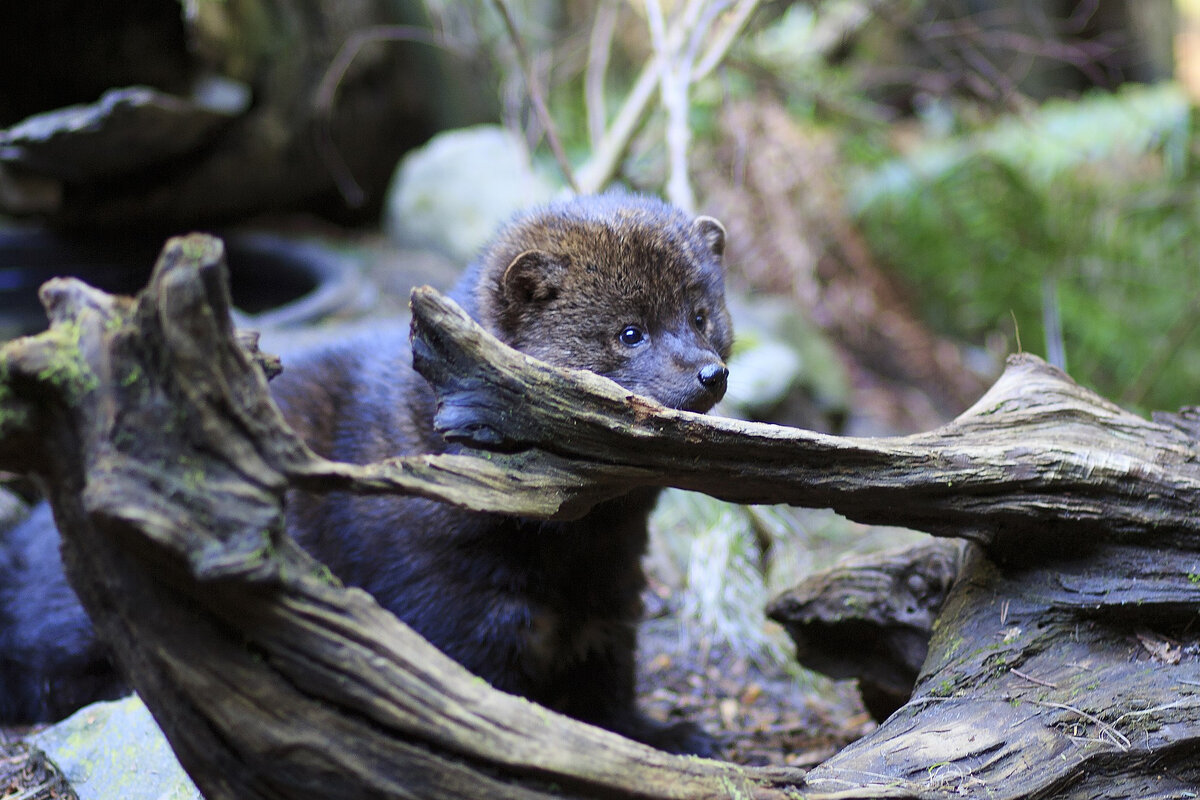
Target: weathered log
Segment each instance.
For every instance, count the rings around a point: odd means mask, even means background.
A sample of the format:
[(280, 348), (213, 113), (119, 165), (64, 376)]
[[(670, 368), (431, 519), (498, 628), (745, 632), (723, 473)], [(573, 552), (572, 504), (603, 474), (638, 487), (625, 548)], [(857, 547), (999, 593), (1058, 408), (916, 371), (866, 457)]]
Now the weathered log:
[[(937, 621), (914, 697), (879, 729), (810, 772), (802, 787), (859, 797), (943, 797), (975, 792), (998, 798), (1054, 797), (1073, 798), (1178, 797), (1200, 785), (1200, 635), (1193, 624), (1200, 607), (1200, 540), (1195, 513), (1200, 485), (1199, 414), (1194, 408), (1145, 420), (1102, 399), (1034, 356), (1016, 356), (992, 390), (952, 423), (928, 433), (889, 439), (852, 439), (663, 411), (604, 385), (605, 414), (592, 414), (584, 396), (535, 374), (537, 403), (520, 403), (512, 377), (529, 373), (520, 354), (498, 353), (482, 362), (469, 358), (479, 342), (447, 333), (463, 321), (459, 312), (427, 292), (414, 293), (414, 357), (440, 394), (439, 424), (452, 439), (511, 449), (537, 446), (559, 456), (607, 464), (608, 475), (644, 469), (651, 480), (743, 502), (769, 501), (831, 507), (856, 520), (904, 525), (977, 543)], [(575, 492), (563, 486), (564, 507)]]
[[(288, 431), (267, 395), (263, 371), (230, 326), (219, 246), (207, 238), (173, 241), (137, 302), (110, 298), (71, 281), (52, 284), (45, 293), (52, 329), (0, 349), (0, 469), (31, 470), (47, 485), (64, 538), (64, 558), (71, 582), (194, 779), (210, 799), (313, 796), (677, 797), (942, 798), (968, 793), (991, 797), (1180, 797), (1200, 780), (1200, 646), (1190, 624), (1198, 612), (1200, 559), (1194, 509), (1200, 476), (1194, 416), (1150, 422), (1124, 412), (1032, 357), (1015, 357), (1004, 377), (968, 413), (936, 432), (888, 440), (847, 439), (671, 411), (595, 376), (555, 369), (501, 346), (435, 292), (417, 291), (413, 302), (416, 359), (441, 395), (439, 423), (456, 441), (483, 444), (494, 452), (406, 458), (363, 467), (318, 459)], [(580, 515), (591, 503), (639, 484), (676, 485), (734, 499), (836, 507), (855, 519), (903, 524), (976, 542), (937, 623), (915, 696), (877, 731), (808, 773), (754, 770), (664, 755), (496, 692), (451, 663), (359, 591), (343, 589), (279, 532), (284, 489), (414, 492), (471, 507), (545, 516)]]
[(960, 570), (963, 548), (958, 540), (936, 539), (916, 547), (855, 557), (815, 574), (773, 599), (767, 608), (767, 616), (783, 625), (794, 643), (799, 663), (837, 679), (856, 678), (865, 707), (880, 722), (909, 700), (928, 651), (934, 623)]
[(620, 494), (632, 482), (677, 486), (741, 503), (779, 502), (834, 509), (857, 522), (901, 525), (939, 535), (958, 536), (984, 545), (990, 553), (1018, 560), (1042, 558), (1043, 552), (1075, 554), (1105, 541), (1139, 541), (1195, 547), (1200, 520), (1193, 512), (1200, 500), (1200, 442), (1179, 426), (1137, 417), (1074, 383), (1061, 371), (1032, 355), (1011, 356), (1006, 372), (983, 397), (950, 424), (929, 432), (894, 438), (837, 437), (796, 429), (702, 416), (664, 408), (652, 400), (632, 396), (607, 379), (576, 373), (574, 382), (561, 381), (567, 371), (535, 363), (516, 351), (491, 347), (490, 337), (451, 302), (426, 288), (413, 292), (414, 364), (440, 393), (436, 424), (448, 439), (490, 449), (516, 451), (535, 448), (561, 458), (588, 462), (586, 481), (561, 484), (557, 504), (531, 501), (523, 513), (568, 517), (600, 495)]
[[(434, 106), (446, 79), (445, 59), (419, 3), (364, 0), (349, 2), (250, 0), (236, 3), (150, 3), (105, 5), (91, 11), (61, 1), (26, 5), (5, 16), (0, 43), (22, 67), (0, 81), (0, 212), (52, 220), (56, 225), (82, 227), (181, 226), (237, 219), (266, 211), (309, 209), (347, 215), (376, 211), (398, 157), (436, 131), (442, 115)], [(395, 37), (384, 46), (354, 47), (358, 36), (385, 29)], [(344, 46), (357, 56), (344, 72), (330, 72)], [(72, 27), (54, 23), (71, 18)]]
[[(8, 343), (0, 352), (0, 469), (32, 469), (46, 485), (63, 537), (64, 564), (77, 593), (196, 783), (209, 800), (296, 797), (725, 797), (733, 794), (778, 799), (799, 774), (755, 772), (712, 761), (670, 756), (495, 691), (444, 656), (358, 590), (346, 590), (281, 532), (282, 498), (289, 476), (324, 475), (332, 485), (410, 489), (452, 496), (473, 491), (471, 478), (436, 478), (443, 465), (427, 459), (405, 459), (380, 468), (353, 468), (321, 462), (288, 430), (268, 396), (263, 371), (230, 326), (222, 250), (218, 241), (196, 235), (168, 245), (147, 291), (134, 302), (104, 295), (76, 281), (52, 281), (43, 292), (53, 327), (45, 334)], [(499, 474), (494, 469), (480, 478), (485, 486)]]

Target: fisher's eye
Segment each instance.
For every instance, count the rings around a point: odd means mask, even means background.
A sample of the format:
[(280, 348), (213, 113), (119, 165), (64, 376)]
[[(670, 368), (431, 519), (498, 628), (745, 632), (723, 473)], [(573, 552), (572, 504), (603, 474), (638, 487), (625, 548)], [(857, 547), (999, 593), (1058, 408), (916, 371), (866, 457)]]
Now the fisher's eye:
[(708, 324), (708, 317), (705, 311), (701, 310), (696, 310), (694, 314), (692, 322), (697, 331), (704, 334), (707, 330)]
[(618, 337), (622, 344), (632, 347), (640, 344), (644, 342), (646, 338), (645, 332), (639, 326), (630, 325), (623, 328)]

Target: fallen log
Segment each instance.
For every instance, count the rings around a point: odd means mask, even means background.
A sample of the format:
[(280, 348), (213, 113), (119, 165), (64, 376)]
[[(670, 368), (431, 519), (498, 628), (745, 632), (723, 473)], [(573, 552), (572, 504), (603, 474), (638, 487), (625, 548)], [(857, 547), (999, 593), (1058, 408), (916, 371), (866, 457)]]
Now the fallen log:
[(813, 575), (772, 600), (766, 609), (768, 617), (782, 624), (795, 645), (795, 657), (803, 665), (837, 679), (856, 679), (864, 705), (877, 721), (883, 721), (909, 699), (927, 655), (933, 625), (961, 569), (962, 541), (938, 538), (920, 546), (851, 558)]
[[(639, 469), (649, 480), (741, 502), (782, 502), (832, 508), (857, 521), (901, 525), (972, 541), (962, 570), (933, 627), (933, 636), (913, 697), (880, 728), (811, 771), (800, 788), (852, 797), (943, 797), (977, 793), (996, 798), (1127, 798), (1188, 796), (1200, 782), (1200, 549), (1195, 512), (1200, 486), (1200, 412), (1193, 408), (1145, 420), (1099, 397), (1035, 356), (1014, 355), (1001, 379), (961, 417), (932, 432), (888, 439), (855, 439), (664, 411), (606, 386), (604, 413), (591, 414), (584, 391), (530, 374), (519, 354), (497, 353), (483, 361), (469, 358), (480, 345), (469, 336), (447, 335), (462, 321), (460, 313), (433, 295), (414, 293), (414, 359), (440, 395), (438, 424), (452, 440), (514, 450), (536, 446), (559, 457), (603, 464), (609, 475)], [(537, 403), (520, 402), (512, 380), (518, 373), (534, 381)], [(588, 492), (597, 489), (597, 467), (590, 467)], [(563, 486), (564, 507), (577, 490)]]
[[(502, 346), (431, 289), (414, 292), (414, 358), (441, 395), (438, 423), (452, 440), (488, 449), (361, 466), (331, 463), (315, 456), (287, 429), (265, 390), (272, 363), (232, 329), (221, 246), (215, 239), (195, 236), (169, 242), (147, 290), (134, 300), (109, 297), (72, 281), (53, 282), (43, 291), (52, 329), (0, 348), (0, 469), (34, 472), (46, 486), (63, 536), (64, 563), (73, 586), (198, 786), (210, 799), (272, 797), (675, 797), (942, 798), (968, 793), (997, 798), (1180, 797), (1200, 780), (1200, 639), (1192, 623), (1200, 607), (1196, 498), (1200, 483), (1195, 413), (1148, 420), (1124, 412), (1033, 357), (1019, 355), (993, 389), (955, 422), (930, 433), (885, 440), (847, 439), (668, 410), (596, 376), (555, 369)], [(665, 755), (494, 691), (448, 660), (358, 590), (347, 590), (280, 532), (285, 489), (412, 492), (468, 507), (547, 517), (581, 515), (592, 503), (642, 484), (674, 485), (744, 502), (771, 501), (833, 507), (858, 520), (902, 524), (974, 542), (937, 623), (913, 698), (875, 732), (805, 775)]]
[(439, 392), (438, 428), (449, 440), (502, 451), (538, 450), (560, 458), (588, 462), (587, 482), (569, 481), (557, 487), (559, 502), (531, 502), (523, 513), (569, 517), (599, 497), (620, 493), (634, 482), (676, 486), (740, 503), (780, 502), (833, 509), (858, 522), (902, 525), (938, 535), (963, 537), (1016, 561), (1040, 557), (1043, 548), (1062, 554), (1106, 540), (1149, 539), (1195, 545), (1200, 521), (1192, 512), (1200, 498), (1196, 410), (1148, 422), (1076, 384), (1061, 371), (1032, 355), (1012, 356), (1003, 375), (983, 397), (950, 424), (929, 432), (894, 438), (839, 437), (797, 429), (702, 416), (664, 408), (653, 400), (631, 396), (607, 379), (575, 373), (576, 381), (562, 382), (566, 371), (534, 363), (518, 352), (493, 348), (488, 336), (451, 302), (428, 288), (413, 292), (414, 365)]
[(407, 459), (367, 469), (323, 462), (290, 432), (266, 392), (265, 360), (231, 328), (223, 251), (218, 240), (197, 236), (171, 241), (157, 266), (150, 287), (135, 301), (104, 295), (74, 280), (52, 281), (42, 292), (52, 323), (48, 333), (8, 343), (0, 353), (0, 469), (32, 470), (47, 488), (63, 538), (64, 565), (80, 599), (166, 735), (184, 767), (209, 800), (296, 797), (643, 797), (786, 797), (782, 789), (798, 780), (715, 762), (670, 756), (493, 690), (432, 647), (359, 590), (345, 589), (282, 533), (282, 499), (289, 480), (370, 491), (411, 491), (482, 505), (520, 486), (496, 468), (471, 473), (466, 465), (484, 459)]
[(0, 43), (16, 68), (0, 73), (0, 213), (51, 220), (59, 228), (167, 228), (244, 219), (256, 213), (304, 209), (352, 218), (376, 213), (398, 157), (433, 134), (447, 115), (436, 104), (454, 86), (456, 103), (470, 105), (470, 88), (459, 84), (421, 3), (368, 0), (353, 3), (250, 0), (237, 3), (150, 3), (78, 9), (60, 2), (27, 5), (5, 17)]

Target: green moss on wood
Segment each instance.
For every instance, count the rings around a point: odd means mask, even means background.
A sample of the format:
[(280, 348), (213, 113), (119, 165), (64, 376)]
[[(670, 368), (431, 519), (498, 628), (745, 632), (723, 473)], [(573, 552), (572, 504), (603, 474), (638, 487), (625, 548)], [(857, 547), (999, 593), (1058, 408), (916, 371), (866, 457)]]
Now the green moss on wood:
[(49, 334), (55, 340), (55, 346), (48, 349), (49, 356), (37, 375), (37, 379), (59, 390), (68, 403), (74, 405), (86, 394), (96, 389), (99, 384), (98, 379), (84, 359), (80, 350), (80, 343), (83, 331), (79, 323), (72, 321), (57, 324)]

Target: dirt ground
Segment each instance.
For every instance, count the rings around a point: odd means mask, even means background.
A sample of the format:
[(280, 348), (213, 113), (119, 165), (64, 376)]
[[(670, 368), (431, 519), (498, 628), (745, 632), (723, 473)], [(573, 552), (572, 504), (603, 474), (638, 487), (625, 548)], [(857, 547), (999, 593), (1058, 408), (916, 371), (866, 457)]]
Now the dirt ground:
[(18, 740), (9, 740), (14, 734), (0, 729), (0, 800), (76, 800), (76, 795), (55, 766), (39, 751)]
[(718, 738), (723, 759), (749, 766), (779, 766), (810, 768), (876, 728), (852, 684), (829, 681), (821, 677), (776, 666), (759, 665), (724, 648), (710, 648), (681, 634), (676, 619), (662, 618), (644, 623), (639, 658), (640, 701), (651, 715), (663, 720), (690, 719)]

